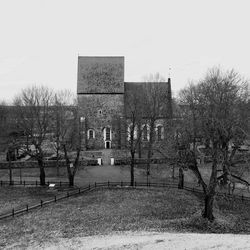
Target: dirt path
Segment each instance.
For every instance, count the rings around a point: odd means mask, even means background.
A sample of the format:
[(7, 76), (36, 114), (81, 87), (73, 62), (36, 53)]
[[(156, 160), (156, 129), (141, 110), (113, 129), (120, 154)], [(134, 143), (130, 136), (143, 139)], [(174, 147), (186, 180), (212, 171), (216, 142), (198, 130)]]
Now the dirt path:
[(145, 250), (162, 249), (172, 249), (185, 250), (194, 249), (192, 250), (209, 249), (219, 250), (226, 249), (250, 249), (250, 235), (217, 234), (212, 234), (176, 233), (141, 232), (125, 232), (111, 235), (101, 236), (78, 237), (70, 239), (58, 239), (58, 242), (48, 243), (39, 246), (35, 245), (32, 246), (28, 249), (50, 249), (54, 250), (58, 249), (106, 249), (104, 250), (111, 249), (119, 250), (128, 249), (141, 249)]

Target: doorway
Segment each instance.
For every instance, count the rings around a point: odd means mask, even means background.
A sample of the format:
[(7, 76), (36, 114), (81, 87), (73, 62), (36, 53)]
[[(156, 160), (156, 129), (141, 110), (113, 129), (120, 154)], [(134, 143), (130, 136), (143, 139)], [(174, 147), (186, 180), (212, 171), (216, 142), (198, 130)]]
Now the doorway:
[(105, 149), (111, 149), (111, 145), (112, 137), (111, 129), (110, 127), (106, 127), (106, 129), (105, 127), (103, 133), (104, 137)]
[(105, 141), (105, 147), (106, 149), (110, 149), (111, 147), (111, 141)]

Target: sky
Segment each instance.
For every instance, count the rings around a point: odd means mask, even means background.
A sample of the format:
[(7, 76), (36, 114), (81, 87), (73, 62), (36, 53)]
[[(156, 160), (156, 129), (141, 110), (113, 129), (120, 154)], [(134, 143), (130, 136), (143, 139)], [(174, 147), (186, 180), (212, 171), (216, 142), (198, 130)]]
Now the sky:
[(225, 69), (233, 68), (246, 78), (250, 78), (250, 34), (249, 29), (250, 19), (249, 10), (250, 0), (134, 0), (11, 0), (0, 0), (0, 102), (4, 100), (10, 102), (23, 88), (33, 85), (46, 85), (56, 90), (63, 89), (69, 89), (76, 93), (77, 77), (77, 56), (125, 56), (125, 81), (141, 81), (147, 75), (158, 72), (167, 79), (170, 73), (172, 81), (172, 88), (174, 95), (191, 80), (196, 81), (203, 77), (208, 69), (214, 66), (219, 66)]

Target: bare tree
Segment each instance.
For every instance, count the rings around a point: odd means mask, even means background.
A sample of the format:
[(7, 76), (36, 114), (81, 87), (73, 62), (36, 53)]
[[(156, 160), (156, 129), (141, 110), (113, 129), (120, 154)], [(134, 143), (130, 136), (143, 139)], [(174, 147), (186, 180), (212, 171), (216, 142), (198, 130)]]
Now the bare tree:
[(79, 167), (80, 161), (80, 153), (82, 149), (83, 131), (82, 127), (85, 120), (85, 118), (81, 117), (78, 116), (77, 108), (75, 113), (74, 111), (74, 126), (71, 127), (72, 129), (69, 136), (62, 144), (64, 152), (64, 157), (66, 161), (66, 164), (69, 182), (69, 186), (74, 186), (74, 178)]
[[(248, 97), (247, 82), (237, 73), (233, 70), (225, 72), (216, 67), (209, 70), (205, 78), (200, 81), (197, 85), (190, 85), (181, 92), (181, 99), (188, 109), (187, 115), (183, 117), (182, 138), (182, 142), (186, 145), (186, 149), (180, 152), (180, 161), (193, 171), (202, 187), (205, 197), (205, 204), (203, 213), (203, 217), (211, 221), (214, 219), (213, 210), (213, 205), (216, 187), (218, 182), (218, 169), (220, 162), (220, 155), (223, 154), (223, 159), (224, 173), (230, 173), (230, 158), (234, 155), (237, 148), (243, 141), (245, 136), (243, 132), (246, 125), (240, 114), (244, 111), (241, 109), (247, 105)], [(190, 149), (190, 144), (196, 139), (197, 133), (202, 137), (206, 145), (206, 150), (210, 155), (212, 159), (211, 172), (210, 178), (208, 183), (206, 183), (200, 172), (196, 161), (195, 148), (195, 142)], [(229, 143), (234, 143), (235, 147), (231, 152), (231, 156), (229, 156)]]
[(134, 176), (135, 156), (136, 152), (138, 149), (139, 144), (141, 140), (142, 130), (141, 132), (141, 127), (143, 116), (143, 105), (141, 93), (139, 87), (137, 90), (133, 89), (132, 90), (128, 90), (128, 94), (126, 95), (130, 98), (129, 99), (126, 103), (127, 103), (126, 108), (126, 116), (127, 142), (127, 148), (129, 149), (131, 157), (130, 167), (130, 174), (131, 178), (130, 185), (133, 186), (134, 184)]
[(45, 174), (44, 165), (45, 149), (43, 145), (47, 137), (48, 133), (50, 133), (52, 129), (51, 118), (51, 107), (53, 103), (53, 91), (46, 87), (42, 86), (33, 86), (22, 90), (22, 92), (15, 98), (14, 103), (16, 105), (18, 112), (18, 117), (17, 115), (19, 129), (22, 130), (26, 137), (26, 144), (25, 149), (26, 153), (37, 160), (40, 170), (40, 185), (45, 185)]
[(156, 75), (151, 75), (147, 78), (145, 78), (146, 81), (143, 93), (144, 99), (144, 113), (145, 123), (148, 127), (149, 131), (149, 135), (147, 153), (147, 182), (149, 181), (150, 169), (150, 163), (152, 156), (153, 148), (153, 144), (155, 140), (156, 121), (162, 118), (166, 118), (171, 103), (169, 103), (169, 90), (167, 84), (164, 79), (159, 73), (154, 74)]
[(83, 133), (83, 129), (85, 121), (85, 117), (79, 117), (78, 107), (76, 103), (76, 105), (70, 109), (65, 107), (61, 111), (65, 112), (61, 115), (65, 120), (61, 125), (60, 133), (58, 137), (59, 139), (60, 147), (62, 147), (64, 154), (64, 158), (66, 162), (67, 171), (69, 182), (69, 186), (74, 186), (74, 179), (80, 163), (80, 155), (82, 148)]
[(76, 98), (74, 94), (71, 91), (67, 90), (61, 90), (56, 93), (54, 99), (53, 115), (54, 117), (54, 132), (55, 142), (54, 144), (56, 152), (56, 157), (57, 177), (59, 174), (59, 168), (60, 150), (62, 150), (62, 141), (64, 141), (66, 136), (70, 129), (71, 129), (72, 125), (71, 123), (74, 118), (73, 112), (74, 113), (75, 112)]
[(59, 169), (59, 156), (61, 151), (63, 153), (63, 157), (66, 162), (67, 173), (69, 182), (69, 186), (74, 186), (74, 178), (78, 169), (80, 161), (80, 156), (82, 144), (83, 130), (83, 117), (79, 117), (78, 106), (76, 97), (73, 93), (68, 90), (63, 90), (56, 92), (54, 100), (55, 100), (53, 108), (54, 124), (53, 128), (55, 141), (54, 140), (55, 145), (57, 161), (57, 172)]

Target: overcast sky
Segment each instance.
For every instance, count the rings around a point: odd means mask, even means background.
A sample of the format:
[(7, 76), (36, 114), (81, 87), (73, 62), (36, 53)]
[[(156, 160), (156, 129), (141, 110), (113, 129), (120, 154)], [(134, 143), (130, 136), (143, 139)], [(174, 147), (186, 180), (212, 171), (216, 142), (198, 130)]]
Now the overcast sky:
[(76, 92), (77, 72), (77, 58), (78, 54), (82, 56), (125, 56), (125, 81), (141, 81), (145, 75), (158, 72), (167, 78), (171, 66), (172, 89), (176, 92), (185, 86), (190, 79), (197, 80), (203, 76), (208, 68), (219, 64), (225, 69), (234, 68), (246, 78), (250, 78), (250, 7), (250, 0), (162, 0), (78, 0), (0, 0), (0, 100), (10, 101), (22, 88), (34, 84), (43, 84), (56, 89), (68, 88)]

